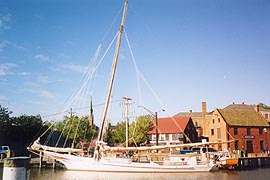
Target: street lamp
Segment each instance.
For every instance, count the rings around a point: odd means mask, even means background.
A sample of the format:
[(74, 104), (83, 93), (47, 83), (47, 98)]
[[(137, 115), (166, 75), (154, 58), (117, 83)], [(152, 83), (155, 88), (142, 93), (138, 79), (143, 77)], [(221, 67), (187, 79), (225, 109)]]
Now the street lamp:
[[(142, 106), (138, 106), (138, 109), (140, 107), (146, 110), (147, 111), (154, 117), (155, 121), (155, 128), (156, 134), (155, 132), (156, 136), (156, 146), (158, 146), (158, 141), (159, 137), (158, 130), (158, 123), (157, 112), (153, 112), (146, 108), (147, 107)], [(162, 111), (165, 111), (163, 108)]]

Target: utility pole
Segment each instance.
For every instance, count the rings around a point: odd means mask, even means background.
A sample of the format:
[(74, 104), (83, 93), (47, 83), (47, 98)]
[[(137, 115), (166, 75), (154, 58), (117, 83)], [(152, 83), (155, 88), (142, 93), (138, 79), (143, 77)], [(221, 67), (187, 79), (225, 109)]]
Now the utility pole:
[(156, 146), (158, 146), (158, 141), (159, 137), (158, 130), (158, 123), (157, 112), (155, 112), (155, 123), (156, 127), (155, 125), (156, 135)]
[[(156, 146), (158, 146), (159, 135), (158, 130), (158, 119), (157, 110), (155, 113), (146, 108), (147, 107), (141, 106), (137, 106), (143, 108), (144, 109), (150, 113), (153, 117), (155, 121), (155, 127), (156, 141)], [(166, 111), (163, 109), (161, 109), (161, 111)]]
[[(68, 135), (69, 136), (71, 129), (72, 125), (73, 117), (75, 113), (75, 112), (72, 111), (72, 107), (70, 110), (70, 112), (68, 112), (70, 115), (70, 124), (71, 122), (70, 127), (68, 133)], [(69, 138), (67, 137), (65, 141), (64, 146), (66, 145), (68, 139)], [(75, 142), (73, 139), (72, 146), (70, 147), (74, 148), (74, 144)]]
[(89, 126), (92, 127), (94, 123), (93, 109), (92, 100), (92, 95), (90, 98), (89, 114), (89, 120), (88, 118), (89, 123)]
[(129, 123), (128, 112), (129, 114), (128, 108), (131, 103), (128, 101), (133, 100), (127, 96), (122, 98), (125, 100), (124, 104), (126, 107), (126, 114), (125, 112), (126, 118), (126, 146), (127, 148), (129, 144), (128, 140), (129, 142)]

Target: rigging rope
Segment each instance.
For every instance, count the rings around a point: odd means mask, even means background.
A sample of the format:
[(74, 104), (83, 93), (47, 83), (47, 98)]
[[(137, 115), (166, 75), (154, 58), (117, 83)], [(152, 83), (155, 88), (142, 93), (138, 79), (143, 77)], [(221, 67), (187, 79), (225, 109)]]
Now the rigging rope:
[[(137, 81), (139, 88), (140, 88), (140, 83), (139, 79), (141, 78), (152, 93), (154, 96), (158, 101), (161, 106), (162, 104), (162, 107), (165, 107), (164, 103), (161, 100), (158, 95), (150, 85), (150, 84), (143, 75), (139, 69), (136, 62), (131, 46), (127, 35), (126, 31), (124, 31), (125, 37), (125, 38), (127, 42), (132, 59), (136, 72), (137, 76)], [(191, 142), (191, 140), (189, 138), (180, 126), (179, 126), (174, 117), (170, 116), (174, 123), (181, 132), (182, 130), (182, 132), (188, 141)], [(141, 93), (140, 89), (139, 90), (138, 88), (139, 92), (139, 96), (141, 99)], [(159, 128), (158, 131), (160, 131)]]
[[(83, 100), (80, 95), (86, 96), (90, 92), (91, 84), (95, 84), (92, 80), (94, 75), (97, 71), (98, 68), (106, 56), (109, 50), (113, 44), (117, 37), (119, 32), (117, 32), (107, 47), (103, 55), (99, 58), (100, 51), (103, 44), (99, 44), (97, 49), (88, 66), (86, 71), (78, 83), (82, 85), (81, 86), (77, 86), (72, 93), (70, 97), (65, 100), (62, 106), (62, 109), (68, 109), (71, 105), (75, 107), (82, 107), (82, 106), (78, 104), (83, 103)], [(43, 117), (56, 116), (56, 119), (61, 119), (61, 115), (64, 113), (69, 112), (66, 110), (64, 111), (59, 111), (56, 113), (50, 115), (42, 116)], [(58, 145), (63, 135), (63, 133), (67, 127), (68, 123), (68, 120), (65, 124), (63, 129), (57, 141), (55, 146), (59, 146)], [(47, 137), (46, 141), (45, 139), (45, 144), (47, 144), (52, 136), (54, 130), (52, 130)], [(53, 126), (56, 122), (54, 122), (46, 131), (39, 136), (40, 137), (44, 136)], [(74, 110), (82, 110), (90, 107), (88, 106), (87, 106), (83, 108), (74, 108)], [(64, 146), (65, 145), (67, 140), (66, 138)], [(96, 106), (103, 105), (104, 104), (100, 104)], [(68, 137), (70, 132), (69, 130)]]

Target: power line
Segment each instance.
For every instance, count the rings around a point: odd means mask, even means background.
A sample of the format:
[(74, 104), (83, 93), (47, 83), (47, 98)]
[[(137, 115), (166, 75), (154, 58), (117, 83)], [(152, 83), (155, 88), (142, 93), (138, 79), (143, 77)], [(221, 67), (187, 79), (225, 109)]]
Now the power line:
[[(44, 117), (42, 118), (47, 117), (48, 117), (57, 115), (69, 112), (71, 110), (68, 110), (60, 112), (46, 115), (40, 117)], [(91, 106), (85, 106), (87, 107), (73, 108), (73, 110), (80, 110), (89, 108)], [(98, 104), (92, 106), (95, 107), (96, 107), (104, 105), (106, 103), (102, 103)], [(123, 100), (113, 100), (115, 101), (111, 101), (111, 103), (119, 102)]]

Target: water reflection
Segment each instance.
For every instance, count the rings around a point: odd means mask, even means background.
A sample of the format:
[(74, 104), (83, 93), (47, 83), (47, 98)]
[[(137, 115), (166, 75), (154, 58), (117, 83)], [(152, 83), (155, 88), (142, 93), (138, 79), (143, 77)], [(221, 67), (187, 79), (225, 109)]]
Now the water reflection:
[(153, 180), (151, 179), (160, 180), (173, 180), (177, 179), (190, 180), (198, 180), (196, 179), (205, 180), (213, 179), (224, 180), (232, 179), (235, 180), (240, 179), (239, 174), (239, 172), (214, 172), (192, 173), (174, 173), (176, 174), (168, 173), (157, 173), (159, 174), (153, 173), (102, 173), (92, 172), (72, 171), (44, 169), (41, 170), (37, 169), (31, 169), (31, 173), (30, 178), (32, 180), (37, 180), (35, 179), (44, 180), (52, 179), (63, 180), (114, 180), (118, 179), (127, 180)]
[[(77, 171), (56, 170), (50, 169), (44, 169), (32, 168), (30, 171), (30, 180), (119, 180), (117, 179), (124, 180), (174, 180), (178, 179), (185, 180), (209, 180), (213, 179), (218, 180), (250, 180), (261, 179), (259, 180), (269, 179), (270, 175), (270, 168), (263, 169), (259, 169), (246, 171), (224, 171), (214, 172), (192, 173), (178, 173), (173, 174), (169, 173), (168, 174), (164, 173), (153, 174), (147, 173), (100, 173)], [(3, 168), (0, 168), (0, 179), (2, 179)]]

